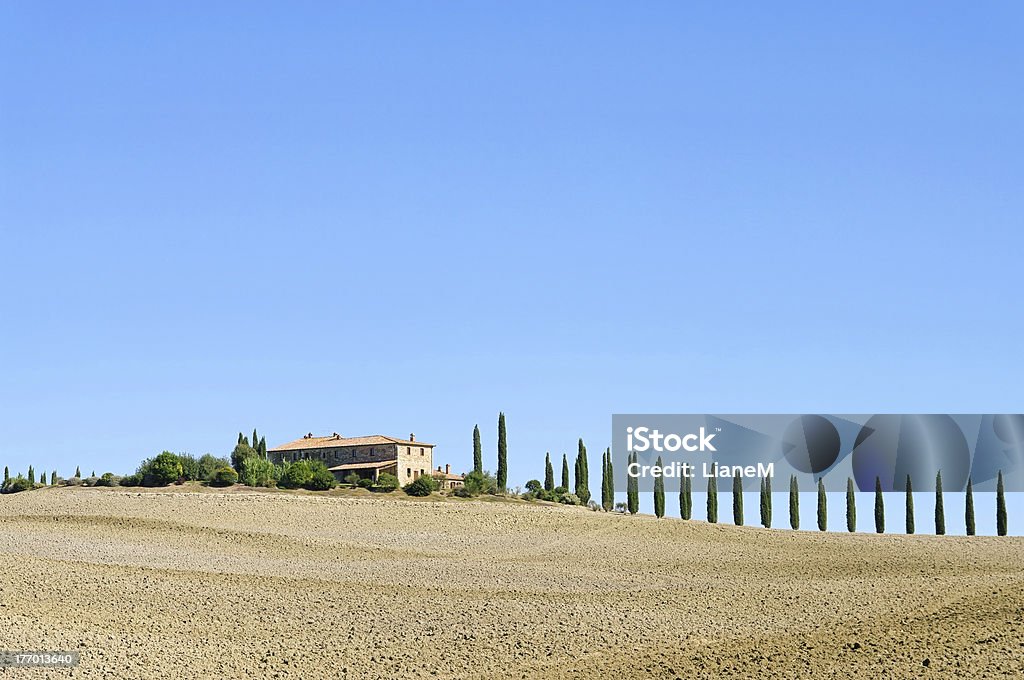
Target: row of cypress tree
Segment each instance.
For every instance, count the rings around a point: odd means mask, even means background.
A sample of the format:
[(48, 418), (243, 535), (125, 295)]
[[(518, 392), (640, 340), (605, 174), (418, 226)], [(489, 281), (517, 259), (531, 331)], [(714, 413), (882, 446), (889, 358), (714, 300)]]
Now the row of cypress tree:
[[(49, 473), (49, 482), (45, 470), (39, 476), (38, 483), (42, 485), (55, 485), (57, 481), (57, 472), (54, 470)], [(26, 477), (29, 483), (35, 485), (37, 481), (35, 468), (30, 465), (27, 471)], [(10, 480), (10, 474), (9, 467), (5, 465), (3, 475), (3, 482), (6, 483)], [(80, 468), (76, 467), (75, 478), (81, 478)]]

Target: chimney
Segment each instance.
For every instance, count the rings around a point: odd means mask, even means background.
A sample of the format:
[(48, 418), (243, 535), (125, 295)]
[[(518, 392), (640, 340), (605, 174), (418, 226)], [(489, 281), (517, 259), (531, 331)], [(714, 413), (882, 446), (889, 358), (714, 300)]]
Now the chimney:
[(440, 473), (442, 469), (441, 466), (438, 466), (437, 468), (437, 472)]
[(409, 437), (409, 441), (414, 442), (415, 442), (415, 437), (414, 433), (410, 433)]
[(450, 464), (446, 464), (445, 467), (445, 474), (450, 474)]

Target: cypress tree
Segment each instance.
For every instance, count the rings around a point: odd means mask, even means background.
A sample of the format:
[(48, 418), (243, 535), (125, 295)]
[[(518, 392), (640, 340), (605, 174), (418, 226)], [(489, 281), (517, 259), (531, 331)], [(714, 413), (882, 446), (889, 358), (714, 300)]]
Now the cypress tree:
[(608, 502), (606, 508), (605, 506), (606, 511), (611, 511), (614, 507), (614, 499), (615, 495), (614, 482), (614, 470), (612, 460), (612, 453), (609, 447), (606, 451), (607, 460), (606, 464), (607, 470), (607, 486)]
[(10, 476), (9, 474), (9, 470), (8, 466), (4, 466), (4, 482), (8, 481)]
[(482, 473), (483, 471), (482, 447), (479, 426), (475, 424), (473, 434), (473, 466), (474, 472)]
[(268, 459), (268, 455), (266, 442), (265, 437), (261, 437), (260, 439), (258, 451), (260, 455), (264, 460)]
[(850, 533), (856, 531), (856, 514), (855, 495), (853, 482), (852, 478), (848, 478), (846, 497), (846, 518), (847, 528)]
[(765, 479), (761, 477), (759, 489), (759, 517), (762, 527), (767, 528), (766, 519), (766, 515), (767, 511), (765, 495), (766, 494)]
[(707, 489), (707, 519), (709, 523), (717, 523), (718, 519), (718, 506), (717, 483), (717, 464), (714, 464), (712, 476), (708, 478)]
[(789, 501), (789, 511), (791, 528), (795, 530), (799, 530), (799, 495), (798, 482), (796, 476), (792, 475), (790, 480)]
[(602, 452), (601, 471), (602, 469), (601, 481), (601, 505), (602, 509), (607, 510), (607, 504), (608, 500), (607, 495), (608, 490), (607, 479), (607, 473), (608, 469), (607, 464), (607, 451)]
[(945, 535), (945, 530), (944, 511), (942, 490), (941, 471), (936, 474), (936, 482), (935, 521), (935, 527), (936, 535)]
[[(654, 478), (654, 505), (655, 515), (659, 518), (664, 517), (665, 511), (665, 496), (664, 477), (660, 474)], [(660, 469), (662, 466), (662, 460), (660, 455), (657, 460), (656, 464)]]
[(50, 485), (52, 486), (56, 484), (57, 480), (57, 474), (55, 470), (51, 472), (50, 481)]
[(576, 495), (584, 505), (589, 503), (591, 496), (589, 488), (589, 479), (587, 457), (587, 450), (581, 437), (578, 443), (578, 452), (576, 468)]
[(685, 520), (690, 520), (692, 516), (692, 482), (690, 477), (684, 474), (680, 478), (680, 517)]
[(965, 517), (966, 535), (970, 536), (974, 536), (976, 532), (974, 511), (973, 492), (973, 483), (970, 477), (969, 478), (966, 490), (965, 503)]
[(817, 524), (819, 531), (827, 531), (827, 499), (823, 483), (823, 479), (819, 476), (817, 487)]
[(242, 432), (239, 432), (238, 438), (237, 445), (239, 445), (243, 444), (244, 440), (244, 436)]
[(765, 500), (767, 512), (766, 516), (767, 518), (767, 523), (764, 528), (770, 528), (772, 524), (773, 511), (772, 498), (772, 479), (770, 476), (765, 478)]
[(76, 467), (75, 474), (75, 478), (81, 478), (81, 474), (80, 469), (77, 465)]
[[(637, 514), (639, 507), (638, 478), (627, 474), (627, 508), (630, 514)], [(630, 455), (630, 463), (637, 463), (637, 455), (635, 452)], [(567, 467), (565, 473), (567, 476)]]
[(565, 453), (563, 453), (562, 467), (561, 472), (561, 487), (565, 489), (568, 492), (570, 488), (570, 481), (569, 470), (567, 461), (567, 457)]
[(256, 428), (254, 428), (252, 438), (252, 448), (258, 451), (259, 444), (259, 440)]
[(997, 536), (1006, 536), (1008, 528), (1008, 521), (1003, 478), (1001, 470), (998, 473), (996, 503), (996, 514)]
[[(544, 490), (551, 492), (554, 488), (553, 468), (550, 459), (550, 453), (546, 452), (545, 463)], [(476, 455), (474, 452), (474, 461)]]
[(906, 534), (915, 534), (915, 529), (914, 506), (912, 491), (912, 483), (910, 475), (908, 473), (906, 480)]
[(507, 456), (506, 425), (504, 413), (500, 411), (498, 422), (498, 454), (496, 480), (498, 489), (500, 493), (505, 493), (507, 486)]
[(884, 532), (884, 501), (880, 479), (877, 475), (876, 477), (875, 492), (875, 500), (874, 511), (876, 532), (880, 534)]
[(739, 476), (734, 476), (732, 486), (733, 516), (735, 525), (742, 526), (744, 522), (743, 509), (743, 505), (742, 484)]
[(28, 468), (28, 480), (31, 485), (35, 485), (35, 474), (33, 466), (30, 465)]

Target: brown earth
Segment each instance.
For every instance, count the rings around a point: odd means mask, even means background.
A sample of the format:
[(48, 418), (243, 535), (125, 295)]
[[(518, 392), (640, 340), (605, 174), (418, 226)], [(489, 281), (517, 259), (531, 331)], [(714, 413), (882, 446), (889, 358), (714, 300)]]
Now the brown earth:
[(847, 535), (758, 529), (598, 513), (569, 507), (460, 500), (426, 502), (394, 497), (266, 493), (232, 490), (138, 492), (120, 489), (52, 488), (0, 498), (0, 650), (79, 650), (82, 664), (74, 670), (0, 669), (0, 677), (298, 677), (576, 677), (580, 678), (689, 677), (1020, 677), (1024, 672), (1024, 538)]

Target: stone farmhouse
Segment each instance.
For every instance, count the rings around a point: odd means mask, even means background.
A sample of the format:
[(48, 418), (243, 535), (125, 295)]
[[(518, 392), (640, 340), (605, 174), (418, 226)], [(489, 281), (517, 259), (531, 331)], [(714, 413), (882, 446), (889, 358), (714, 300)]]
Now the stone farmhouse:
[(340, 482), (353, 472), (362, 477), (376, 480), (382, 472), (395, 475), (403, 486), (427, 473), (439, 478), (443, 489), (452, 489), (462, 485), (462, 475), (451, 474), (448, 465), (442, 473), (440, 466), (434, 473), (433, 460), (433, 444), (416, 441), (414, 433), (406, 440), (380, 435), (353, 437), (344, 437), (336, 433), (321, 437), (309, 433), (304, 437), (268, 450), (268, 457), (276, 464), (304, 459), (321, 460)]

